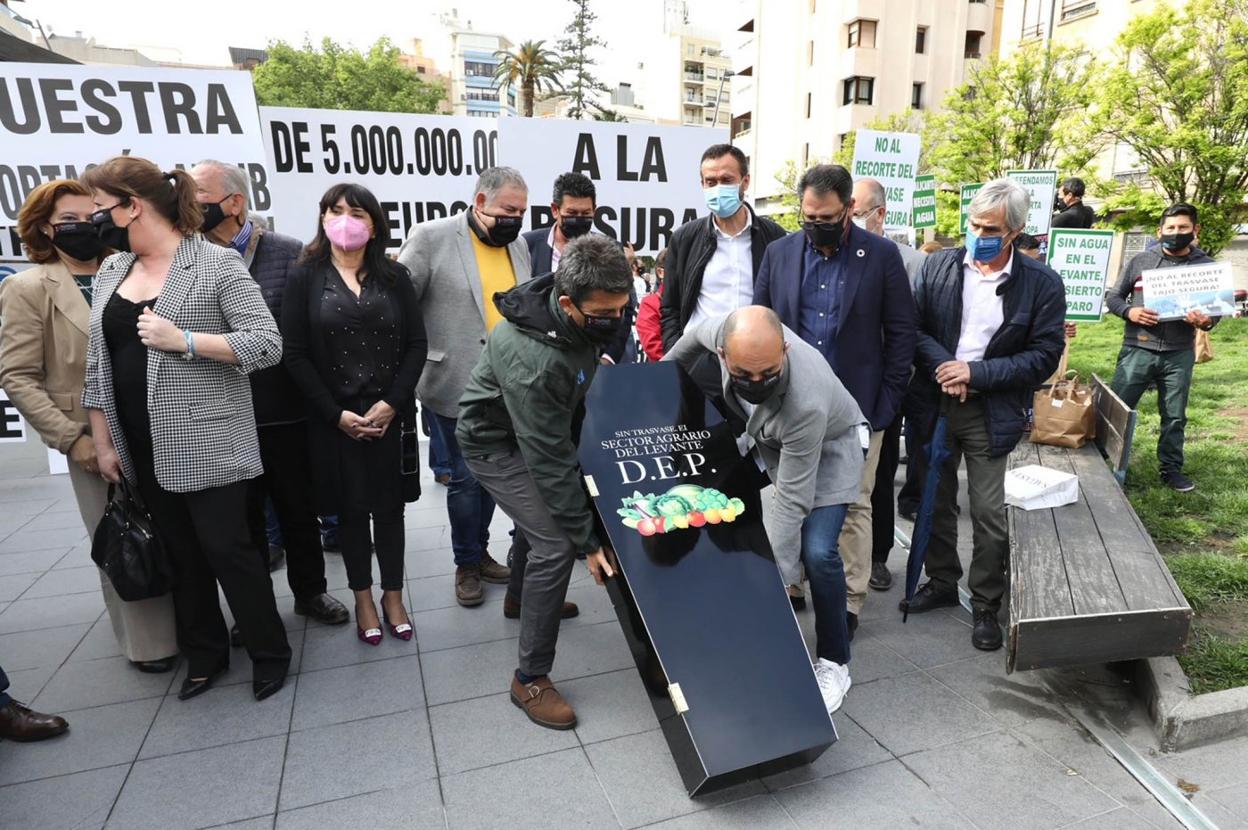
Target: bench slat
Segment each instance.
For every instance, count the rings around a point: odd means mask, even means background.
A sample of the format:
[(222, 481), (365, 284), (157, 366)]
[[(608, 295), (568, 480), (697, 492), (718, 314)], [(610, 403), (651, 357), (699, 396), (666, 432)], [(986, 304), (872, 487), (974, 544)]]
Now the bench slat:
[[(1027, 511), (1008, 509), (1008, 521), (1010, 541), (1011, 609), (1017, 604), (1024, 618), (1066, 616), (1074, 614), (1074, 604), (1071, 596), (1064, 557), (1060, 545), (1051, 544), (1058, 536), (1051, 510)], [(1008, 465), (1010, 469), (1040, 463), (1039, 445), (1021, 440), (1009, 457)]]

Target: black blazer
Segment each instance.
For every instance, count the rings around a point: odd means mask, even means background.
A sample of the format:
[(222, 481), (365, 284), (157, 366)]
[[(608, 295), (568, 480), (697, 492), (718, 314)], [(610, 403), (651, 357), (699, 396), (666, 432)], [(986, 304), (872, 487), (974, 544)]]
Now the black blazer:
[(550, 273), (552, 269), (552, 250), (548, 240), (551, 228), (547, 227), (528, 231), (522, 235), (529, 249), (532, 267), (531, 274), (534, 277), (545, 274)]

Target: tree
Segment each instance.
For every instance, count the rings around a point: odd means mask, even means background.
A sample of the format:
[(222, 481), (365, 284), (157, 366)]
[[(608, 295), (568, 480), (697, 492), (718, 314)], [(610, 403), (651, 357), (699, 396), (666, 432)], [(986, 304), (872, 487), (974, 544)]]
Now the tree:
[(560, 88), (561, 67), (558, 54), (544, 48), (545, 40), (523, 42), (514, 52), (499, 50), (494, 53), (500, 62), (494, 76), (495, 82), (503, 88), (519, 86), (523, 117), (533, 117), (535, 94)]
[(590, 54), (593, 49), (607, 46), (606, 42), (593, 34), (592, 28), (597, 16), (589, 8), (589, 0), (569, 0), (575, 8), (574, 17), (565, 30), (565, 37), (556, 45), (563, 59), (562, 68), (568, 75), (564, 94), (569, 100), (568, 117), (575, 119), (583, 119), (595, 110), (602, 110), (595, 98), (596, 93), (606, 92), (607, 88), (593, 72), (597, 62)]
[[(1106, 113), (1106, 132), (1134, 152), (1167, 202), (1190, 202), (1199, 208), (1201, 225), (1200, 245), (1214, 255), (1230, 241), (1248, 189), (1248, 47), (1248, 0), (1193, 0), (1181, 13), (1166, 5), (1131, 22), (1118, 40), (1117, 61), (1106, 71), (1098, 100)], [(1161, 198), (1138, 185), (1127, 189), (1113, 200), (1114, 206), (1127, 210), (1122, 220), (1154, 225), (1160, 216)]]
[(445, 96), (445, 90), (439, 85), (428, 83), (399, 62), (400, 50), (386, 38), (381, 38), (364, 53), (340, 45), (328, 37), (322, 40), (319, 52), (307, 39), (300, 49), (280, 40), (269, 42), (267, 60), (252, 70), (256, 98), (259, 105), (391, 112), (433, 113)]

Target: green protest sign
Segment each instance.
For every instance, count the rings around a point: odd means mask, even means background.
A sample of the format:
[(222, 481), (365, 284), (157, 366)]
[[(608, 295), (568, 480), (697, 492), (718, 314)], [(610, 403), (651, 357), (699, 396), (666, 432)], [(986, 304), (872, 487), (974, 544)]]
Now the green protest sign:
[(1056, 228), (1051, 231), (1048, 242), (1048, 263), (1062, 278), (1065, 289), (1067, 306), (1066, 321), (1100, 321), (1103, 311), (1102, 306), (1115, 234), (1113, 230), (1083, 230)]
[(916, 177), (913, 198), (913, 227), (918, 230), (936, 226), (936, 201), (935, 176), (925, 175)]
[(983, 187), (983, 183), (976, 183), (972, 184), (962, 184), (960, 190), (960, 209), (959, 234), (965, 234), (967, 224), (969, 205), (977, 192)]

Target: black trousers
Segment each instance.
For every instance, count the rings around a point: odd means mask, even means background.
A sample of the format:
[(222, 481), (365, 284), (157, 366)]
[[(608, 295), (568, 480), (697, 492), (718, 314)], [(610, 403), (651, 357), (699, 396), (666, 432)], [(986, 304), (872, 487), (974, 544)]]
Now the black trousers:
[(900, 413), (884, 432), (872, 495), (872, 562), (886, 563), (894, 542), (895, 515), (893, 498), (895, 477), (898, 469), (900, 456), (899, 443), (901, 438), (902, 418)]
[(265, 499), (271, 499), (277, 516), (286, 552), (286, 578), (295, 598), (311, 598), (326, 592), (325, 566), (314, 496), (307, 426), (305, 421), (291, 424), (260, 426), (257, 431), (265, 474), (252, 480), (248, 495), (248, 522), (253, 544), (261, 551), (266, 567), (268, 545), (265, 516)]
[[(372, 559), (375, 550), (383, 591), (403, 590), (405, 531), (401, 467), (400, 424), (396, 416), (382, 438), (371, 441), (357, 441), (334, 428), (333, 440), (339, 468), (338, 497), (339, 540), (350, 587), (355, 592), (372, 587)], [(368, 407), (360, 407), (359, 412), (366, 412)]]
[(173, 592), (178, 646), (188, 662), (188, 677), (203, 677), (229, 665), (230, 634), (220, 607), (217, 585), (221, 586), (253, 665), (253, 679), (261, 681), (275, 680), (286, 675), (292, 655), (285, 629), (277, 610), (267, 564), (253, 544), (245, 519), (249, 480), (189, 493), (172, 493), (157, 483), (149, 447), (130, 441), (140, 491), (172, 562), (176, 580)]

